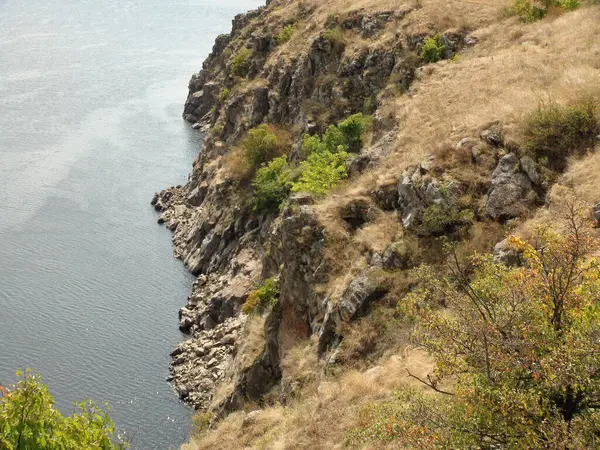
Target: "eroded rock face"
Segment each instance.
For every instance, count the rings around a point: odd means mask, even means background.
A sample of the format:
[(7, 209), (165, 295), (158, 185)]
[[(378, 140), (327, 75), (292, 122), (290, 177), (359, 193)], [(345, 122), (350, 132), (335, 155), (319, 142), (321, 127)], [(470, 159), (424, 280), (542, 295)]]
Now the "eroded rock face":
[[(306, 50), (286, 58), (268, 58), (276, 43), (266, 15), (270, 12), (268, 6), (235, 17), (231, 34), (219, 36), (201, 71), (191, 77), (183, 117), (200, 129), (210, 127), (187, 183), (158, 193), (151, 202), (160, 213), (159, 221), (173, 231), (174, 253), (197, 278), (186, 305), (179, 311), (179, 327), (190, 337), (174, 350), (171, 376), (181, 398), (199, 408), (207, 408), (218, 385), (225, 377), (233, 383), (232, 392), (216, 407), (220, 414), (241, 406), (247, 399), (257, 399), (281, 379), (280, 354), (285, 351), (285, 342), (317, 334), (330, 335), (333, 324), (353, 319), (382, 294), (370, 272), (362, 274), (350, 285), (337, 307), (315, 291), (315, 286), (326, 284), (330, 270), (324, 251), (327, 236), (315, 213), (311, 196), (294, 195), (278, 218), (254, 213), (237, 181), (225, 171), (229, 149), (237, 144), (250, 128), (266, 122), (284, 126), (296, 133), (323, 133), (328, 125), (366, 108), (375, 111), (372, 141), (347, 165), (351, 177), (374, 167), (394, 148), (397, 126), (394, 113), (383, 117), (377, 112), (379, 94), (393, 79), (402, 90), (409, 89), (421, 60), (417, 57), (418, 45), (424, 38), (395, 33), (393, 43), (380, 44), (376, 39), (390, 24), (403, 18), (412, 8), (374, 13), (360, 9), (342, 18), (332, 18), (325, 28), (341, 28), (373, 43), (355, 52), (346, 52), (343, 43), (327, 38), (324, 32), (307, 43)], [(424, 161), (409, 178), (409, 184), (384, 187), (362, 202), (350, 203), (342, 214), (351, 228), (356, 228), (372, 219), (371, 204), (383, 202), (389, 211), (399, 206), (407, 224), (419, 219), (424, 207), (442, 200), (440, 189), (447, 184), (423, 177), (432, 169), (434, 162)], [(265, 325), (265, 348), (257, 360), (231, 374), (246, 317), (239, 311), (257, 281), (277, 275), (280, 281), (280, 303), (270, 312)], [(408, 265), (400, 249), (372, 257), (383, 267), (393, 269)], [(248, 54), (244, 75), (248, 82), (242, 84), (232, 70), (232, 56), (242, 49)], [(465, 44), (464, 34), (445, 33), (443, 39), (452, 53)], [(298, 5), (298, 15), (306, 14), (311, 5)]]
[[(521, 169), (520, 161), (513, 153), (509, 153), (501, 158), (497, 166), (492, 175), (492, 184), (485, 207), (484, 214), (491, 219), (503, 221), (525, 214), (530, 206), (536, 201), (537, 196), (533, 188), (533, 184), (527, 173)], [(527, 167), (537, 181), (537, 177), (533, 167), (526, 161)]]
[(378, 274), (381, 269), (375, 268), (369, 268), (364, 271), (351, 282), (338, 303), (329, 303), (324, 318), (322, 328), (319, 335), (319, 351), (322, 353), (332, 346), (337, 344), (339, 337), (335, 332), (342, 324), (347, 323), (354, 319), (365, 311), (371, 303), (380, 299), (387, 293), (387, 289), (381, 284)]

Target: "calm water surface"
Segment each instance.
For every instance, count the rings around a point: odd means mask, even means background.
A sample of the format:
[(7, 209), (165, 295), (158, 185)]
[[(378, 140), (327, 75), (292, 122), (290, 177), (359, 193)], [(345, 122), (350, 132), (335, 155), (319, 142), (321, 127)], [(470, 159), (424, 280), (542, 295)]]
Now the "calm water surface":
[(113, 405), (112, 415), (119, 429), (134, 436), (135, 449), (174, 449), (188, 437), (191, 411), (179, 403), (166, 379), (170, 350), (182, 338), (177, 329), (177, 310), (185, 301), (192, 280), (180, 263), (173, 259), (169, 232), (156, 224), (156, 214), (148, 204), (155, 190), (184, 182), (199, 144), (199, 135), (180, 120), (189, 75), (198, 70), (217, 34), (229, 31), (233, 15), (262, 4), (263, 0), (46, 0), (40, 1), (0, 0), (0, 384), (11, 383), (16, 369), (30, 367), (41, 372), (62, 410), (69, 413), (72, 401), (90, 398)]

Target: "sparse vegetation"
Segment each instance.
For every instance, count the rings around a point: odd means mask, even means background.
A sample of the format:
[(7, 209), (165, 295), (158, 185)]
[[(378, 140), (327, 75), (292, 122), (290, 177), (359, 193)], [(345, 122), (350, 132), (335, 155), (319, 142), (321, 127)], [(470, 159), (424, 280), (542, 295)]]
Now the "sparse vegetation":
[(252, 183), (254, 190), (254, 210), (258, 212), (276, 212), (280, 206), (288, 196), (292, 186), (293, 172), (285, 155), (271, 160), (266, 166), (259, 168)]
[(220, 103), (224, 103), (226, 101), (230, 94), (230, 89), (229, 89), (225, 87), (225, 88), (222, 89), (219, 95), (219, 101)]
[(250, 56), (252, 55), (252, 51), (247, 48), (242, 48), (234, 55), (230, 66), (230, 70), (233, 75), (241, 77), (246, 77), (249, 71), (250, 65)]
[(280, 45), (289, 41), (290, 41), (296, 31), (296, 27), (297, 28), (295, 24), (289, 24), (284, 27), (281, 31), (281, 32), (277, 34), (275, 38), (278, 45)]
[(323, 38), (324, 38), (329, 41), (336, 45), (343, 45), (344, 41), (344, 35), (343, 30), (339, 27), (334, 27), (336, 28), (326, 29), (323, 33)]
[(277, 304), (279, 296), (279, 289), (278, 280), (274, 278), (267, 278), (253, 291), (249, 294), (241, 310), (246, 314), (253, 314), (266, 307), (273, 307)]
[(422, 220), (416, 232), (422, 236), (439, 236), (454, 232), (460, 229), (468, 227), (472, 223), (474, 216), (473, 212), (467, 209), (461, 210), (452, 196), (443, 190), (443, 201), (437, 204), (433, 204), (429, 206), (424, 210)]
[(215, 138), (220, 138), (221, 134), (222, 135), (224, 128), (225, 127), (221, 124), (217, 124), (211, 128), (211, 135)]
[(435, 35), (427, 38), (423, 43), (420, 51), (420, 55), (421, 59), (428, 63), (434, 63), (439, 61), (443, 58), (445, 49), (445, 45), (441, 41), (441, 37), (440, 33)]
[(106, 412), (90, 401), (78, 403), (74, 406), (73, 415), (64, 417), (55, 406), (53, 397), (49, 392), (48, 387), (42, 383), (40, 376), (28, 372), (17, 372), (18, 380), (16, 384), (7, 389), (0, 387), (0, 448), (8, 450), (52, 450), (65, 449), (116, 450), (128, 448), (128, 444), (116, 435), (113, 423)]
[[(578, 9), (582, 4), (580, 0), (543, 0), (539, 1), (531, 0), (515, 0), (514, 5), (507, 10), (508, 15), (513, 15), (518, 16), (521, 21), (526, 23), (533, 22), (543, 19), (549, 12), (553, 8), (557, 8), (566, 11), (572, 11)], [(597, 0), (590, 0), (584, 3), (593, 4), (598, 3)]]
[(566, 163), (567, 157), (574, 153), (582, 152), (591, 148), (597, 143), (597, 137), (600, 133), (600, 107), (594, 99), (584, 99), (565, 106), (562, 106), (555, 102), (540, 107), (534, 112), (528, 116), (525, 123), (524, 132), (526, 139), (525, 148), (536, 157), (546, 159), (551, 167), (558, 170), (564, 170)]

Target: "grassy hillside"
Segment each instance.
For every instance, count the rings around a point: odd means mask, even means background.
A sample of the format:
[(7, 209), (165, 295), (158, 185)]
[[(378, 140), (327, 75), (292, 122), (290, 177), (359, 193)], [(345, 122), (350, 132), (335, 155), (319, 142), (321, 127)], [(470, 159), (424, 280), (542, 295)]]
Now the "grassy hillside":
[[(585, 448), (599, 442), (597, 413), (593, 412), (566, 426), (550, 412), (539, 427), (556, 427), (556, 439), (545, 436), (497, 437), (491, 431), (476, 444), (447, 433), (428, 411), (429, 401), (448, 406), (443, 391), (466, 396), (463, 373), (470, 373), (469, 383), (481, 375), (472, 361), (440, 364), (450, 343), (426, 327), (434, 320), (413, 311), (416, 292), (431, 292), (418, 306), (440, 318), (457, 314), (450, 300), (463, 300), (471, 288), (483, 277), (542, 277), (531, 261), (544, 260), (538, 227), (542, 223), (564, 236), (572, 236), (562, 219), (579, 220), (590, 252), (595, 251), (592, 208), (600, 199), (598, 190), (600, 123), (600, 5), (583, 2), (559, 2), (546, 7), (541, 3), (443, 0), (273, 1), (230, 42), (210, 75), (227, 88), (219, 88), (221, 98), (210, 121), (209, 143), (223, 155), (215, 180), (233, 179), (240, 199), (268, 191), (276, 206), (265, 213), (277, 231), (292, 214), (304, 214), (303, 203), (286, 203), (288, 196), (308, 189), (293, 187), (311, 160), (302, 144), (305, 133), (327, 138), (326, 129), (357, 113), (373, 118), (356, 158), (347, 146), (342, 149), (350, 155), (342, 177), (329, 184), (326, 195), (315, 195), (311, 208), (322, 231), (325, 277), (311, 281), (311, 294), (327, 305), (325, 314), (311, 316), (310, 331), (305, 332), (296, 303), (286, 303), (286, 266), (298, 254), (279, 258), (277, 246), (265, 244), (263, 273), (283, 281), (282, 288), (263, 295), (265, 281), (256, 289), (239, 346), (209, 407), (197, 414), (193, 438), (183, 449), (442, 448), (452, 441), (457, 448)], [(308, 54), (312, 70), (324, 64), (309, 95), (289, 96), (290, 111), (262, 116), (260, 123), (270, 123), (273, 138), (272, 153), (249, 168), (244, 158), (253, 126), (249, 110), (234, 115), (232, 105), (242, 97), (248, 105), (257, 89), (267, 89), (271, 105), (277, 105), (281, 83), (277, 77)], [(240, 381), (235, 377), (267, 348), (265, 322), (280, 306), (284, 312), (277, 333), (280, 379), (258, 397), (247, 394), (239, 408), (222, 408)], [(527, 241), (532, 243), (528, 263), (508, 272), (470, 259), (476, 254), (488, 254), (508, 235), (520, 237), (518, 250), (509, 246), (504, 254), (523, 254)], [(373, 70), (366, 64), (347, 76), (344, 63), (383, 50), (396, 49), (392, 70), (381, 81), (368, 82)], [(272, 34), (274, 46), (262, 57), (241, 50), (256, 30)], [(600, 373), (600, 355), (594, 343), (584, 366), (599, 369), (573, 376), (568, 386), (588, 383)], [(354, 291), (373, 285), (373, 295), (347, 317), (341, 308)], [(577, 286), (588, 289), (579, 312), (595, 310), (596, 286), (577, 278)], [(314, 57), (316, 42), (329, 42), (337, 59), (321, 62)], [(600, 325), (595, 318), (570, 330), (576, 335), (595, 336)], [(445, 275), (456, 291), (430, 294)], [(437, 275), (430, 280), (415, 267), (426, 263)], [(573, 253), (570, 241), (551, 260)], [(509, 381), (508, 406), (520, 390)], [(549, 249), (563, 238), (544, 236)], [(463, 285), (452, 270), (457, 266), (464, 269)], [(583, 250), (576, 260), (595, 264)], [(497, 385), (490, 382), (485, 394), (497, 393)], [(453, 253), (445, 253), (444, 242), (453, 242)], [(327, 322), (338, 309), (343, 320)], [(537, 296), (533, 291), (521, 299), (525, 303)], [(267, 163), (284, 155), (277, 168)], [(296, 71), (294, 77), (305, 79), (312, 75)], [(424, 405), (417, 413), (405, 405)], [(448, 347), (432, 345), (431, 336)], [(543, 320), (529, 325), (541, 330)], [(415, 332), (429, 330), (428, 339)], [(362, 25), (352, 26), (354, 15)], [(252, 178), (255, 169), (263, 178)], [(260, 172), (268, 165), (274, 172)]]

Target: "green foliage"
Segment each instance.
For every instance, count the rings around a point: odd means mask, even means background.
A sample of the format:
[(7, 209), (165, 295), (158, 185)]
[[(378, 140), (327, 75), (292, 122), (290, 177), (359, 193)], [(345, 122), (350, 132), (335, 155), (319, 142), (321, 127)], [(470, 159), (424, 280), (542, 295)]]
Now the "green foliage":
[(519, 17), (522, 22), (534, 22), (541, 19), (545, 16), (547, 12), (547, 8), (544, 6), (539, 6), (538, 4), (534, 4), (531, 0), (516, 0), (513, 6), (510, 11), (511, 14)]
[(0, 448), (4, 450), (115, 450), (128, 448), (128, 444), (115, 435), (114, 425), (106, 413), (90, 401), (76, 404), (73, 416), (63, 416), (55, 407), (53, 398), (39, 376), (26, 371), (25, 373), (17, 372), (18, 382), (7, 390), (2, 389), (0, 399)]
[(213, 127), (210, 132), (214, 138), (220, 138), (221, 134), (222, 135), (224, 128), (225, 127), (221, 124), (220, 124), (213, 126)]
[[(581, 6), (581, 2), (578, 0), (544, 0), (540, 1), (524, 0), (515, 0), (514, 5), (507, 10), (508, 15), (517, 15), (521, 21), (527, 23), (534, 22), (543, 19), (547, 14), (551, 8), (560, 8), (566, 11), (572, 11), (577, 9)], [(586, 2), (592, 4), (596, 3), (596, 0)]]
[(524, 130), (526, 141), (525, 145), (527, 150), (539, 158), (547, 158), (550, 166), (559, 170), (564, 169), (567, 157), (572, 153), (584, 151), (594, 146), (600, 133), (600, 110), (598, 105), (594, 100), (585, 99), (566, 106), (562, 106), (554, 102), (544, 107), (541, 107), (526, 119)]
[(289, 24), (283, 28), (281, 32), (277, 34), (275, 38), (278, 45), (280, 45), (289, 41), (290, 41), (296, 31), (297, 28), (295, 24)]
[(344, 42), (344, 35), (342, 30), (339, 26), (334, 28), (325, 30), (323, 33), (323, 38), (324, 38), (329, 41), (336, 44), (340, 44)]
[(232, 74), (236, 76), (246, 77), (250, 68), (249, 59), (252, 54), (252, 50), (245, 48), (241, 48), (234, 56), (230, 68)]
[(473, 220), (473, 212), (469, 210), (460, 210), (452, 196), (444, 192), (443, 201), (438, 204), (431, 205), (424, 210), (421, 224), (417, 230), (418, 234), (424, 236), (439, 236), (453, 232), (460, 228), (469, 226)]
[(219, 101), (220, 103), (224, 103), (226, 101), (230, 94), (230, 89), (229, 89), (225, 87), (225, 88), (222, 89), (219, 95)]
[(563, 9), (567, 11), (572, 11), (578, 9), (581, 5), (580, 1), (578, 0), (559, 0), (559, 6)]
[(405, 297), (399, 304), (411, 308), (418, 319), (415, 338), (435, 359), (434, 373), (420, 379), (432, 393), (402, 392), (392, 405), (373, 405), (364, 414), (363, 424), (348, 436), (356, 441), (394, 439), (401, 448), (572, 449), (599, 448), (600, 404), (600, 357), (598, 346), (600, 331), (600, 262), (596, 256), (600, 247), (584, 208), (565, 200), (565, 220), (560, 234), (541, 226), (534, 237), (535, 247), (515, 237), (508, 238), (512, 249), (521, 253), (525, 261), (522, 267), (508, 267), (495, 261), (491, 255), (474, 257), (470, 264), (472, 272), (467, 273), (458, 265), (456, 256), (452, 253), (451, 276), (444, 277), (431, 267), (423, 266), (415, 271), (415, 278), (422, 280), (422, 287)]
[(246, 159), (251, 166), (256, 168), (263, 164), (284, 153), (287, 143), (282, 135), (278, 135), (274, 127), (268, 124), (262, 124), (257, 127), (250, 130), (245, 138), (242, 140), (241, 145)]
[(441, 34), (436, 34), (436, 35), (429, 37), (423, 42), (419, 56), (427, 63), (434, 63), (439, 61), (443, 59), (445, 48), (441, 41)]
[(322, 151), (310, 154), (306, 160), (301, 163), (299, 180), (292, 185), (292, 192), (307, 192), (317, 196), (321, 196), (326, 194), (342, 180), (347, 177), (345, 163), (348, 157), (348, 153), (341, 151), (333, 153), (328, 150)]
[(372, 119), (368, 116), (365, 116), (360, 112), (349, 117), (338, 124), (338, 130), (342, 133), (344, 150), (348, 152), (359, 152), (363, 145), (363, 136), (370, 125)]
[(254, 188), (254, 210), (258, 212), (275, 212), (285, 200), (289, 194), (292, 184), (292, 180), (293, 172), (287, 161), (286, 155), (276, 158), (269, 162), (266, 166), (262, 167), (257, 171), (252, 184)]
[(278, 303), (280, 290), (279, 289), (278, 280), (272, 277), (264, 280), (260, 286), (249, 294), (241, 310), (246, 314), (252, 314), (258, 312), (260, 308), (273, 307)]
[(299, 180), (292, 185), (292, 192), (308, 192), (318, 196), (324, 195), (347, 176), (345, 164), (350, 152), (359, 152), (363, 145), (363, 136), (370, 125), (370, 118), (361, 113), (350, 116), (336, 125), (331, 125), (322, 137), (304, 135), (302, 149), (307, 159), (301, 163)]

